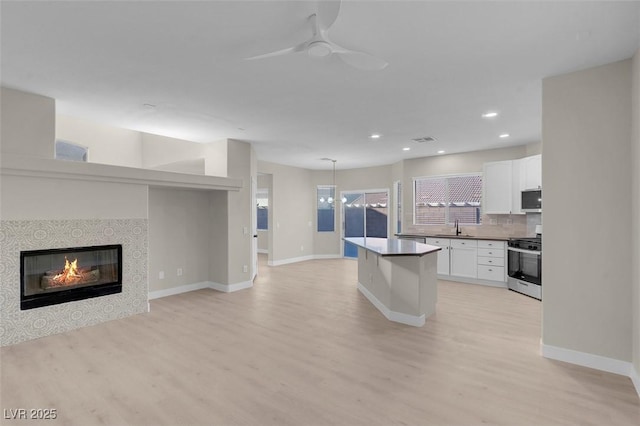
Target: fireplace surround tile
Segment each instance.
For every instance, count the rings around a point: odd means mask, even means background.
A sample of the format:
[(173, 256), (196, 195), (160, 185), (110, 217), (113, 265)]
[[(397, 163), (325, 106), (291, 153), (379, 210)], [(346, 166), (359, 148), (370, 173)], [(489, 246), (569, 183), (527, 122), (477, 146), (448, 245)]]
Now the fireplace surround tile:
[[(130, 219), (14, 220), (0, 221), (0, 345), (4, 346), (129, 316), (148, 311), (148, 219)], [(123, 244), (123, 289), (121, 293), (22, 311), (20, 309), (20, 251), (100, 245)]]

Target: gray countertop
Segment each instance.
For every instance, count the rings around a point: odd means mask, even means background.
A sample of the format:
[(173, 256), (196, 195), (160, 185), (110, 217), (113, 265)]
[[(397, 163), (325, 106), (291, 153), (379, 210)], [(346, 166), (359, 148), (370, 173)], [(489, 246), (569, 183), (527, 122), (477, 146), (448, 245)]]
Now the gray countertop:
[(368, 238), (356, 237), (344, 238), (345, 241), (363, 248), (383, 256), (421, 256), (441, 250), (441, 248), (408, 240), (396, 239), (378, 238), (366, 237)]
[(457, 236), (452, 234), (451, 235), (445, 234), (428, 234), (406, 233), (395, 234), (398, 238), (407, 237), (417, 237), (436, 238), (459, 239), (482, 240), (509, 241), (509, 237), (501, 236), (484, 236), (460, 235)]

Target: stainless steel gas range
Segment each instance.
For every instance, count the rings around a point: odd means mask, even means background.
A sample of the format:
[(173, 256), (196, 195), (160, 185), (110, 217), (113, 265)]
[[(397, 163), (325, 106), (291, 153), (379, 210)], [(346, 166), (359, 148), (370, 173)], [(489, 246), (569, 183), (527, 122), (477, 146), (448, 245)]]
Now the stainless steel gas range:
[(541, 258), (541, 249), (542, 247), (541, 236), (530, 238), (513, 238), (508, 241), (508, 276), (507, 281), (509, 289), (521, 293), (539, 300), (542, 300)]

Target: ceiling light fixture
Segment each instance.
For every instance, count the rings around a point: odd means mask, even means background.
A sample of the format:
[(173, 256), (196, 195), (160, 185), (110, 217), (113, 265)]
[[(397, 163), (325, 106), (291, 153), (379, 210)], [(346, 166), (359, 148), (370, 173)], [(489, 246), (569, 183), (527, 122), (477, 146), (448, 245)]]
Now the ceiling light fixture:
[(372, 139), (378, 139), (382, 136), (379, 134), (374, 134), (376, 133), (370, 135), (371, 140)]
[(408, 147), (405, 147), (404, 146), (403, 151), (408, 151), (412, 148)]
[(485, 118), (494, 118), (498, 116), (498, 114), (499, 113), (491, 111), (493, 112), (487, 112), (482, 114), (482, 117)]
[(507, 133), (502, 133), (504, 134), (500, 134), (499, 137), (500, 138), (508, 138), (510, 135)]
[(440, 150), (436, 152), (439, 154), (443, 154), (446, 152), (444, 150)]

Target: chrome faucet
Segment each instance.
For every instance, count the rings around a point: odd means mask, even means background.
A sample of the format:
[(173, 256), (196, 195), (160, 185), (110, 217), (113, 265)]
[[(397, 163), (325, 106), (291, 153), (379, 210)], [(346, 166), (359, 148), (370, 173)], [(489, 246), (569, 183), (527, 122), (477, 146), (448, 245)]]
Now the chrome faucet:
[(456, 236), (460, 235), (462, 232), (462, 231), (459, 227), (459, 221), (457, 218), (455, 221)]

